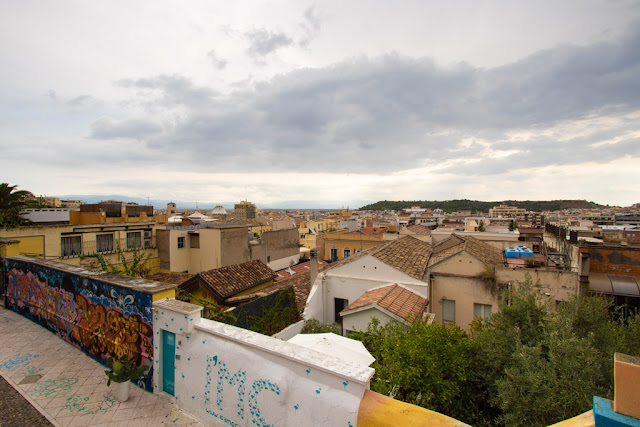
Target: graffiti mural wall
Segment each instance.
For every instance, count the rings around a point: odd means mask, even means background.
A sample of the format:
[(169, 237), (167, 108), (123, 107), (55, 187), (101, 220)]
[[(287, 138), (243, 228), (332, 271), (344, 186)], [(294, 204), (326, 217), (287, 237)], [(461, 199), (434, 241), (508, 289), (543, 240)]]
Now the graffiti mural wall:
[[(148, 294), (110, 284), (93, 277), (88, 277), (32, 263), (7, 259), (5, 263), (6, 269), (6, 307), (44, 326), (65, 340), (104, 364), (109, 357), (119, 357), (123, 355), (135, 358), (137, 364), (151, 365), (153, 355), (152, 296)], [(146, 383), (142, 386), (151, 390), (151, 374)]]

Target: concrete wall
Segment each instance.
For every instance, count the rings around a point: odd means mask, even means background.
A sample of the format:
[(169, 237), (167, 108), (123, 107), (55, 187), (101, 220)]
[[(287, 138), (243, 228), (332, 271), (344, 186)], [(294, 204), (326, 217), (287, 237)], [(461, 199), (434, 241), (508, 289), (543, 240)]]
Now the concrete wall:
[(279, 270), (297, 264), (300, 257), (298, 228), (290, 228), (276, 231), (264, 232), (261, 237), (262, 244), (264, 248), (267, 258), (267, 265), (274, 270)]
[[(371, 368), (344, 362), (336, 357), (326, 355), (283, 341), (231, 326), (200, 318), (200, 312), (196, 305), (164, 300), (154, 303), (154, 335), (158, 336), (165, 330), (176, 334), (176, 357), (171, 368), (175, 373), (175, 391), (172, 401), (185, 410), (197, 416), (206, 424), (240, 426), (293, 425), (356, 425), (360, 403), (375, 371)], [(162, 393), (163, 368), (154, 370), (154, 392)], [(157, 340), (156, 353), (162, 354), (161, 340)], [(163, 361), (160, 356), (154, 365), (161, 368)]]
[(550, 310), (555, 306), (555, 301), (565, 301), (573, 295), (577, 294), (579, 287), (579, 277), (577, 272), (554, 270), (512, 268), (503, 267), (496, 269), (496, 280), (500, 283), (507, 283), (511, 282), (514, 286), (517, 286), (516, 282), (525, 282), (527, 273), (531, 276), (532, 282), (535, 286), (539, 282), (540, 286), (535, 288), (543, 295), (550, 293), (549, 298), (551, 303)]
[[(249, 261), (250, 257), (248, 231), (247, 227), (240, 227), (236, 228), (220, 229), (221, 233), (220, 238), (220, 249), (221, 263), (220, 267), (234, 265)], [(297, 230), (295, 233), (297, 238)]]

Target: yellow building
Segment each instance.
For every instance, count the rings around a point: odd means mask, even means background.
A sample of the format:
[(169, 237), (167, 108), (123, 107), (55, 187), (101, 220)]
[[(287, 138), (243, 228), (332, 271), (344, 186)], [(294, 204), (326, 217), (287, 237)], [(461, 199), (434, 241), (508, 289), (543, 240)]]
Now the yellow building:
[(331, 262), (341, 260), (362, 251), (376, 246), (384, 242), (386, 230), (383, 228), (364, 228), (358, 231), (349, 232), (345, 231), (341, 232), (337, 232), (325, 233), (323, 237), (323, 259)]
[(151, 272), (159, 271), (159, 261), (156, 247), (155, 230), (156, 223), (152, 221), (134, 223), (112, 223), (27, 226), (13, 228), (8, 230), (0, 229), (0, 255), (5, 256), (25, 255), (30, 257), (57, 261), (67, 264), (92, 269), (98, 269), (99, 265), (95, 258), (82, 258), (86, 256), (101, 253), (104, 258), (116, 266), (121, 263), (117, 250), (119, 246), (127, 260), (131, 260), (135, 250), (141, 250), (150, 256), (146, 268)]

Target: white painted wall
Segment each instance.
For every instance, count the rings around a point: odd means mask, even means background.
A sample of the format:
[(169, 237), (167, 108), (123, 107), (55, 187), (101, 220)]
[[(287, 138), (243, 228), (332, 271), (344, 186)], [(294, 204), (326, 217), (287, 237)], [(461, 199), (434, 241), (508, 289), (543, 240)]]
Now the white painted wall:
[(287, 268), (298, 263), (300, 259), (300, 254), (298, 254), (286, 257), (271, 261), (271, 262), (267, 263), (268, 267), (275, 271)]
[(368, 309), (354, 312), (343, 317), (343, 331), (366, 331), (371, 320), (375, 317), (380, 321), (380, 326), (384, 326), (390, 321), (394, 319), (399, 320), (398, 318), (391, 316), (376, 308), (372, 307)]
[(183, 409), (197, 416), (206, 424), (239, 426), (294, 425), (356, 425), (360, 402), (374, 372), (372, 368), (346, 362), (291, 343), (213, 321), (199, 318), (199, 312), (193, 313), (193, 305), (184, 303), (178, 304), (169, 299), (154, 303), (155, 368), (154, 373), (155, 392), (162, 393), (162, 366), (161, 329), (176, 333), (176, 353), (180, 358), (175, 360), (175, 396), (171, 399)]
[(411, 277), (371, 256), (365, 256), (340, 266), (335, 267), (320, 274), (316, 280), (309, 295), (306, 308), (303, 314), (304, 319), (316, 319), (324, 323), (333, 323), (335, 319), (335, 309), (334, 298), (348, 299), (349, 305), (370, 289), (395, 283), (400, 284), (428, 298), (428, 283)]

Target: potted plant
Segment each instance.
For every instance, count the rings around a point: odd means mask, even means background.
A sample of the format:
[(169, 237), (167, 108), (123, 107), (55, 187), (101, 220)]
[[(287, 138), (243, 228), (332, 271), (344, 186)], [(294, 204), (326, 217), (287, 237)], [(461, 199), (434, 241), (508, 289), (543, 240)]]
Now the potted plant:
[(107, 386), (110, 386), (112, 381), (116, 384), (116, 397), (118, 401), (123, 402), (129, 399), (129, 380), (140, 378), (145, 376), (145, 371), (149, 369), (149, 366), (142, 365), (138, 367), (135, 363), (135, 358), (124, 355), (116, 359), (109, 357), (106, 364), (106, 368), (111, 368), (111, 370), (104, 370), (108, 378)]

